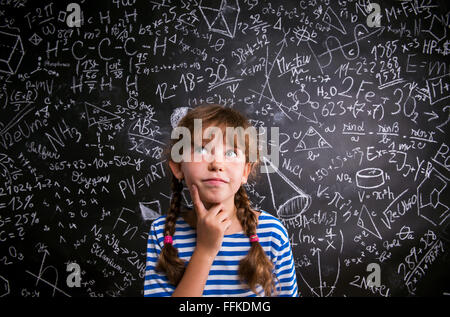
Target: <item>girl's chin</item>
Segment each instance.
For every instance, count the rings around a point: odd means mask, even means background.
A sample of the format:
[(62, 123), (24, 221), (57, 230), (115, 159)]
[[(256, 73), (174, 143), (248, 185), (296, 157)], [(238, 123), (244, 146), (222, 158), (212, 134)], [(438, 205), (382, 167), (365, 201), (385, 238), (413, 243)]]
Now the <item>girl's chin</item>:
[(205, 200), (203, 201), (204, 205), (210, 204), (208, 205), (214, 205), (222, 202), (224, 201), (219, 199), (215, 199), (213, 200)]
[(224, 201), (224, 198), (216, 194), (217, 195), (205, 195), (203, 200), (202, 198), (202, 200), (204, 204), (211, 204), (211, 205), (220, 203)]

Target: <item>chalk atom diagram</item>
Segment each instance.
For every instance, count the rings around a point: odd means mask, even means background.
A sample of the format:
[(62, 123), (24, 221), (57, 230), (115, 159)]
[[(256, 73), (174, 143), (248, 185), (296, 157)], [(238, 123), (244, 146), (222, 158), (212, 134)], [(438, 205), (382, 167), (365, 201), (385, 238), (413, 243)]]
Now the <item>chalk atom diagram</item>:
[(221, 0), (219, 7), (217, 1), (200, 1), (199, 7), (200, 11), (208, 25), (208, 29), (213, 32), (221, 34), (234, 39), (238, 18), (240, 11), (238, 0), (233, 0), (229, 1), (225, 0)]

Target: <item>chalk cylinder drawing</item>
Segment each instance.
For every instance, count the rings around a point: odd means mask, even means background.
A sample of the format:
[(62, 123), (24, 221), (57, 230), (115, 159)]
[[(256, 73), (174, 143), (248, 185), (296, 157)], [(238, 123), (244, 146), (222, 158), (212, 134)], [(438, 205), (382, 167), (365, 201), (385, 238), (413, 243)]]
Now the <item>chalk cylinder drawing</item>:
[(382, 170), (378, 168), (364, 168), (366, 169), (359, 170), (356, 174), (356, 182), (358, 187), (366, 189), (370, 189), (377, 188), (381, 186), (385, 183), (384, 174), (383, 170)]

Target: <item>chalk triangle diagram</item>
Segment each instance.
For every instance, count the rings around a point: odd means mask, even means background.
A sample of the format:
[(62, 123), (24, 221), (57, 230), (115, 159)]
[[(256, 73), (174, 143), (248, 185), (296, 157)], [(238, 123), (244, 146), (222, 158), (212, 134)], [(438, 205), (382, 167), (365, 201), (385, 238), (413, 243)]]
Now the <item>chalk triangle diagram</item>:
[(369, 232), (381, 240), (382, 238), (366, 206), (365, 207), (364, 203), (361, 209), (357, 223), (358, 226), (363, 229)]
[(205, 20), (208, 25), (209, 30), (229, 37), (234, 38), (237, 25), (238, 17), (240, 10), (239, 4), (237, 0), (233, 0), (229, 1), (225, 0), (222, 0), (219, 7), (217, 7), (217, 2), (209, 1), (203, 1), (199, 4), (199, 8)]
[(222, 31), (223, 32), (228, 31), (227, 27), (223, 25), (224, 21), (219, 12), (219, 10), (211, 8), (205, 7), (201, 7), (201, 11), (207, 23), (209, 29), (214, 31), (217, 32), (221, 33), (218, 29), (219, 27)]
[(89, 103), (85, 101), (85, 111), (88, 122), (88, 127), (90, 127), (97, 124), (103, 124), (114, 120), (121, 119), (121, 117)]
[[(277, 212), (278, 217), (286, 219), (293, 219), (301, 215), (308, 210), (311, 204), (311, 196), (307, 194), (291, 181), (269, 160), (264, 155), (262, 158), (263, 166), (266, 170), (266, 174), (267, 176), (274, 208)], [(279, 184), (282, 180), (292, 188), (292, 193), (289, 199), (285, 201), (279, 196), (274, 194), (274, 185)], [(270, 167), (271, 169), (272, 173), (268, 172)]]
[(161, 207), (159, 201), (153, 201), (151, 202), (139, 202), (139, 205), (142, 217), (145, 220), (153, 220), (161, 216)]
[(337, 30), (343, 34), (347, 34), (345, 28), (341, 22), (339, 18), (333, 10), (329, 7), (328, 7), (322, 19), (323, 22), (327, 24), (331, 27)]
[(333, 148), (312, 126), (310, 126), (299, 142), (294, 151), (294, 152), (310, 150), (318, 149)]

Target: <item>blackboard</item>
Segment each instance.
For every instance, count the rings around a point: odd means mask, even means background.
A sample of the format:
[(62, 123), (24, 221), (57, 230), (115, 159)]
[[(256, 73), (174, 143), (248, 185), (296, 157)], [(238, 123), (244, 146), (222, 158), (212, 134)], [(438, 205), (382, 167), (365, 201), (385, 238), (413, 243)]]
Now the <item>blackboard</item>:
[[(279, 163), (275, 173), (262, 173), (244, 185), (254, 206), (277, 216), (287, 228), (293, 250), (300, 296), (401, 296), (448, 295), (450, 291), (449, 163), (448, 123), (450, 119), (449, 1), (431, 0), (397, 1), (308, 0), (300, 1), (225, 0), (79, 1), (15, 1), (0, 1), (0, 296), (44, 297), (87, 296), (142, 296), (143, 292), (147, 235), (152, 221), (167, 211), (170, 200), (170, 171), (162, 153), (175, 123), (187, 110), (201, 104), (216, 103), (242, 111), (256, 128), (280, 127)], [(190, 204), (188, 191), (184, 191), (185, 203)], [(263, 166), (271, 166), (271, 161), (265, 160)]]

